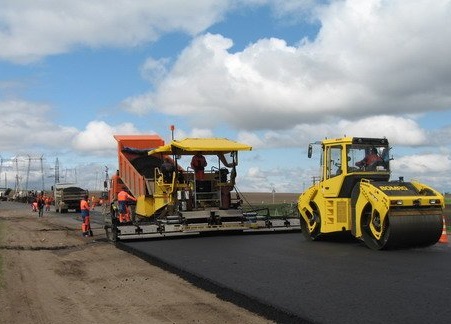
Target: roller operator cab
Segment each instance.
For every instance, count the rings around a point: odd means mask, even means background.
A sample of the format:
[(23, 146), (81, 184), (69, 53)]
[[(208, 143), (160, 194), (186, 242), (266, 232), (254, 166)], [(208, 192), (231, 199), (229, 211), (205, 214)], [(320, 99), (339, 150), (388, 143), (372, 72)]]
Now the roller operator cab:
[(390, 161), (388, 140), (384, 138), (370, 138), (346, 137), (335, 139), (328, 139), (308, 145), (308, 154), (311, 158), (315, 144), (321, 145), (321, 173), (319, 179), (299, 197), (298, 208), (301, 215), (301, 226), (304, 236), (309, 240), (316, 240), (329, 234), (343, 232), (362, 240), (371, 249), (405, 248), (434, 245), (440, 238), (443, 226), (444, 196), (432, 188), (416, 181), (406, 182), (401, 178), (390, 182)]

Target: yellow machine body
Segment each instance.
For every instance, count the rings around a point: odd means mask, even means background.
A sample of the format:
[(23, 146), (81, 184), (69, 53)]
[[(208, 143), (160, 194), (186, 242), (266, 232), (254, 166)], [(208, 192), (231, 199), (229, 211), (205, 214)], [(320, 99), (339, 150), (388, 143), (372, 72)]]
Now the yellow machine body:
[[(109, 194), (111, 208), (105, 211), (105, 229), (108, 237), (112, 240), (136, 239), (198, 234), (207, 232), (234, 231), (242, 232), (257, 231), (283, 231), (300, 230), (300, 221), (296, 216), (273, 219), (269, 214), (261, 215), (260, 209), (243, 212), (241, 207), (242, 199), (238, 194), (233, 198), (230, 191), (235, 190), (236, 170), (238, 163), (238, 151), (251, 151), (250, 146), (223, 138), (188, 138), (181, 140), (173, 140), (167, 145), (158, 135), (115, 135), (118, 145), (119, 169), (111, 179)], [(198, 151), (209, 161), (208, 166), (200, 176), (191, 166), (184, 168), (178, 164), (183, 156), (193, 157)], [(120, 221), (119, 205), (116, 201), (120, 190), (127, 190), (137, 200), (129, 204), (130, 221)]]
[[(405, 182), (402, 178), (390, 182), (389, 145), (386, 138), (365, 138), (345, 137), (347, 138), (329, 139), (317, 144), (321, 144), (321, 174), (318, 180), (299, 197), (298, 207), (301, 217), (301, 226), (306, 239), (316, 240), (327, 234), (336, 233), (350, 233), (355, 237), (364, 241), (367, 246), (373, 249), (382, 249), (432, 245), (439, 240), (442, 228), (442, 214), (444, 206), (444, 197), (434, 189), (417, 181)], [(366, 163), (371, 150), (375, 155), (373, 163)], [(309, 156), (311, 156), (313, 146), (309, 145)]]

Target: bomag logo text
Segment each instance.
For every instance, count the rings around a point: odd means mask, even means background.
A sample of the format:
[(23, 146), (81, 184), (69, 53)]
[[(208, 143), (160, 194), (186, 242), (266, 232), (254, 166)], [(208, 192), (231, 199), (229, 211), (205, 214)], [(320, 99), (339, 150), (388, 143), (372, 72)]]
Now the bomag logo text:
[(384, 191), (406, 191), (409, 189), (405, 186), (380, 186), (380, 189)]

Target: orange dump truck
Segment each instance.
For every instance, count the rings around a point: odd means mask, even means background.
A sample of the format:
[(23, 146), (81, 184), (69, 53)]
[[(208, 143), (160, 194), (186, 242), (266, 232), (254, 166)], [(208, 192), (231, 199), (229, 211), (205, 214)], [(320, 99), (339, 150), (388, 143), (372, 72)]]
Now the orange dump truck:
[[(242, 232), (300, 230), (300, 217), (271, 217), (268, 211), (262, 214), (260, 210), (243, 211), (241, 207), (242, 202), (239, 196), (233, 197), (231, 193), (235, 188), (235, 181), (237, 176), (238, 152), (252, 150), (250, 146), (223, 138), (188, 138), (181, 140), (174, 140), (167, 144), (157, 135), (114, 135), (118, 143), (118, 172), (111, 179), (109, 189), (109, 202), (104, 210), (106, 235), (111, 240), (138, 239), (182, 235), (193, 235), (207, 232), (236, 231)], [(209, 161), (202, 178), (198, 178), (197, 173), (189, 166), (180, 165), (183, 156), (191, 157), (200, 151)], [(118, 195), (124, 189), (131, 197), (128, 201), (126, 209), (118, 200)], [(171, 168), (163, 167), (163, 161), (170, 164)]]

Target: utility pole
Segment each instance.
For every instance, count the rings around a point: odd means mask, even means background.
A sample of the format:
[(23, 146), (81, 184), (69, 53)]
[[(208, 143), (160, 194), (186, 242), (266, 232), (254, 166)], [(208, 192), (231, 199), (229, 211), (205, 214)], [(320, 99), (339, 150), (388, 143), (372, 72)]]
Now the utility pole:
[(30, 155), (26, 155), (28, 156), (28, 161), (26, 177), (25, 187), (25, 191), (28, 195), (28, 187), (29, 177), (31, 165), (31, 159)]
[[(1, 181), (3, 166), (3, 162), (6, 161), (0, 154), (0, 179)], [(4, 176), (5, 181), (4, 184), (5, 182), (4, 188), (7, 188), (7, 173), (5, 170), (5, 178)]]
[(45, 186), (44, 176), (43, 159), (44, 159), (42, 154), (40, 158), (41, 175), (42, 185), (42, 192), (44, 192)]
[(17, 156), (16, 156), (13, 161), (15, 162), (16, 170), (16, 174), (15, 179), (16, 177), (14, 192), (14, 193), (17, 198), (17, 194), (18, 196), (20, 190), (19, 175), (18, 159)]
[[(0, 154), (0, 179), (2, 174), (3, 161), (3, 158)], [(6, 181), (6, 171), (5, 174), (5, 188), (7, 188)]]
[(60, 169), (59, 164), (59, 160), (60, 159), (56, 158), (55, 165), (55, 184), (58, 184), (60, 181), (60, 173), (59, 175)]
[(108, 189), (109, 177), (108, 172), (109, 168), (106, 166), (105, 167), (105, 175), (104, 186), (104, 190), (107, 191)]

